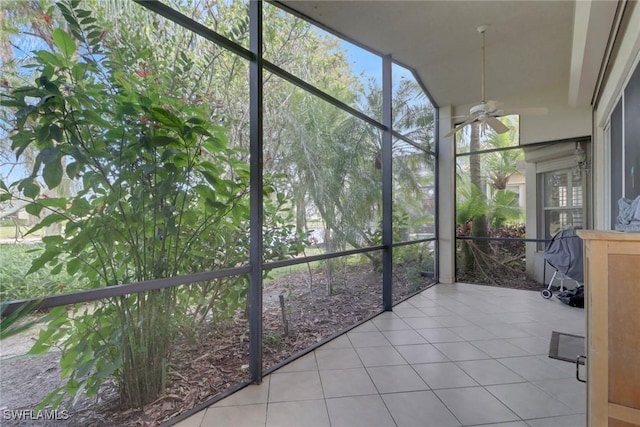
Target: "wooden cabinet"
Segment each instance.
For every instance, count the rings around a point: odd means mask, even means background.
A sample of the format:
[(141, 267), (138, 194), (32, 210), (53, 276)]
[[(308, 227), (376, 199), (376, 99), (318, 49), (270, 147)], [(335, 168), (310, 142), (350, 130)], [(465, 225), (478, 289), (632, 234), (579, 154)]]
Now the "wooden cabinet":
[(578, 232), (584, 243), (586, 331), (587, 347), (587, 425), (594, 427), (608, 426), (613, 427), (640, 426), (640, 233), (627, 233), (583, 230)]

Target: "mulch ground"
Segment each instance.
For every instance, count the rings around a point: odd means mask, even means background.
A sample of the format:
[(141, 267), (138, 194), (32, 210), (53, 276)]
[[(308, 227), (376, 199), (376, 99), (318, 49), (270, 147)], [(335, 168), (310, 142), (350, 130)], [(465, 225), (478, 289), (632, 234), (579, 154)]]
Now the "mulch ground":
[[(293, 272), (282, 278), (265, 283), (263, 297), (263, 325), (264, 341), (263, 358), (265, 371), (290, 357), (318, 344), (329, 337), (382, 311), (381, 288), (381, 276), (368, 265), (350, 267), (337, 273), (331, 297), (327, 292), (327, 285), (324, 272), (320, 270), (311, 272)], [(114, 392), (112, 402), (103, 405), (92, 414), (82, 417), (82, 425), (154, 426), (166, 421), (224, 392), (235, 385), (248, 380), (248, 322), (239, 314), (233, 322), (201, 336), (199, 343), (183, 344), (177, 347), (174, 354), (170, 374), (171, 383), (164, 395), (152, 404), (141, 410), (118, 411)], [(430, 285), (427, 278), (421, 278), (417, 284), (414, 277), (412, 286), (400, 268), (394, 275), (395, 301), (399, 300), (413, 292)], [(283, 298), (284, 310), (281, 305), (280, 294)], [(105, 414), (110, 414), (107, 422)]]

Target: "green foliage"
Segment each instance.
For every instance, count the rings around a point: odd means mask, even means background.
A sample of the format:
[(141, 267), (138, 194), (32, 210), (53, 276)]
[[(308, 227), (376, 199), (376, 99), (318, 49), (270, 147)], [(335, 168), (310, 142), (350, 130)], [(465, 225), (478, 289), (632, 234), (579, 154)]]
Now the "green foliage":
[(27, 276), (31, 263), (38, 258), (43, 249), (44, 245), (28, 244), (0, 244), (0, 253), (2, 253), (2, 262), (0, 266), (0, 301), (8, 301), (38, 297), (44, 297), (50, 295), (70, 292), (85, 289), (87, 285), (81, 276), (68, 274), (65, 270), (61, 270), (57, 275), (52, 274), (53, 267), (46, 265)]
[(432, 252), (428, 249), (430, 244), (422, 244), (418, 246), (412, 245), (402, 246), (395, 248), (393, 253), (395, 274), (403, 274), (408, 284), (408, 293), (419, 291), (425, 284), (425, 278), (424, 274), (435, 272), (435, 259)]
[(282, 335), (276, 334), (266, 334), (263, 338), (263, 345), (269, 349), (277, 349), (282, 347), (284, 342), (284, 339)]
[[(382, 132), (332, 105), (268, 74), (265, 80), (265, 135), (274, 135), (265, 145), (265, 169), (287, 173), (280, 188), (286, 189), (294, 206), (298, 231), (306, 231), (310, 223), (306, 215), (319, 219), (324, 233), (322, 237), (325, 250), (332, 253), (347, 248), (371, 246), (380, 243), (382, 173), (375, 163), (381, 160)], [(298, 18), (279, 20), (272, 15), (275, 8), (267, 4), (265, 22), (269, 22), (265, 34), (266, 58), (374, 118), (382, 118), (382, 92), (379, 84), (366, 85), (354, 76), (334, 37), (315, 37), (313, 27)], [(395, 145), (394, 153), (394, 192), (398, 209), (403, 209), (411, 226), (424, 222), (424, 171), (429, 169), (430, 157), (421, 151), (405, 153)], [(411, 130), (410, 136), (427, 147), (432, 136), (434, 112), (420, 87), (414, 82), (402, 80), (394, 97), (394, 104), (399, 111), (394, 117), (396, 129)]]
[(56, 308), (52, 310), (47, 314), (37, 313), (38, 308), (42, 305), (42, 299), (29, 302), (25, 302), (10, 314), (5, 315), (7, 309), (8, 303), (0, 303), (0, 339), (4, 339), (15, 335), (30, 329), (39, 324), (51, 321), (57, 319), (63, 312), (65, 308)]
[[(15, 199), (28, 202), (26, 211), (41, 218), (29, 233), (57, 225), (62, 233), (43, 237), (43, 250), (32, 263), (27, 275), (46, 271), (84, 277), (90, 287), (114, 286), (229, 267), (247, 262), (249, 206), (249, 173), (246, 150), (229, 144), (226, 129), (211, 121), (211, 110), (200, 103), (189, 103), (182, 94), (193, 89), (187, 76), (192, 64), (183, 56), (179, 68), (162, 69), (167, 62), (160, 51), (157, 57), (125, 38), (106, 39), (93, 13), (76, 0), (56, 4), (65, 22), (51, 31), (52, 49), (34, 51), (35, 82), (17, 87), (2, 97), (2, 105), (15, 112), (11, 148), (18, 158), (29, 151), (35, 153), (30, 175), (9, 185), (0, 182), (0, 187)], [(241, 277), (207, 281), (183, 289), (171, 288), (102, 301), (90, 310), (80, 306), (70, 315), (55, 319), (42, 331), (32, 353), (42, 353), (55, 344), (62, 349), (61, 367), (66, 383), (41, 403), (57, 406), (67, 394), (76, 400), (83, 395), (95, 396), (104, 380), (112, 375), (118, 384), (123, 407), (140, 407), (156, 399), (166, 384), (166, 368), (177, 331), (191, 331), (207, 320), (228, 316), (246, 302), (246, 279)], [(295, 254), (304, 247), (304, 241), (293, 232), (285, 196), (276, 193), (265, 176), (265, 226), (270, 260)], [(50, 198), (46, 193), (60, 188), (67, 180), (76, 183), (73, 194)]]
[(507, 224), (521, 221), (522, 216), (522, 212), (518, 205), (517, 194), (511, 191), (496, 191), (490, 200), (475, 186), (469, 183), (459, 185), (457, 189), (456, 224), (461, 227), (477, 218), (485, 215), (493, 228), (500, 228)]
[(518, 195), (514, 192), (506, 190), (508, 191), (499, 191), (495, 193), (490, 206), (490, 217), (492, 228), (499, 228), (504, 227), (507, 223), (521, 221), (522, 213), (518, 205)]
[(478, 187), (470, 183), (465, 183), (467, 184), (458, 185), (456, 190), (457, 192), (456, 218), (456, 224), (463, 225), (482, 215), (486, 215), (488, 211), (488, 207), (486, 195), (481, 192)]
[(50, 405), (57, 407), (66, 396), (70, 396), (72, 405), (85, 396), (95, 396), (106, 378), (115, 378), (120, 388), (120, 398), (124, 407), (135, 407), (146, 403), (166, 386), (165, 370), (172, 340), (175, 334), (176, 290), (166, 289), (115, 299), (109, 303), (100, 303), (88, 306), (76, 306), (71, 313), (66, 310), (49, 322), (46, 328), (40, 331), (38, 339), (29, 354), (43, 354), (55, 346), (63, 352), (60, 360), (61, 376), (66, 379), (65, 384), (52, 391), (40, 404), (40, 408)]

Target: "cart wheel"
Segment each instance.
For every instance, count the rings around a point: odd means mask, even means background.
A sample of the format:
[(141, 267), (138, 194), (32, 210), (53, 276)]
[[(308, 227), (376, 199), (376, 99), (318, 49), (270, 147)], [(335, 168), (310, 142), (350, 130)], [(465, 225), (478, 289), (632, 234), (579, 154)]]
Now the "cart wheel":
[(543, 289), (541, 292), (542, 297), (546, 299), (550, 299), (551, 298), (553, 294), (552, 293), (549, 289)]

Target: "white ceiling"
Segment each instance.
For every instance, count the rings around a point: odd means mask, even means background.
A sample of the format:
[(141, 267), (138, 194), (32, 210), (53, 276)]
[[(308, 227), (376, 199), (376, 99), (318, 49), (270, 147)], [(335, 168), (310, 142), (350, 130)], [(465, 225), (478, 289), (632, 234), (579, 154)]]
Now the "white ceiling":
[[(544, 93), (548, 93), (555, 103), (563, 103), (569, 107), (569, 90), (572, 68), (580, 72), (581, 67), (571, 66), (574, 47), (574, 14), (577, 3), (573, 0), (526, 1), (522, 0), (486, 1), (482, 0), (414, 1), (395, 0), (373, 1), (286, 0), (282, 3), (345, 36), (382, 54), (391, 54), (394, 60), (415, 70), (438, 106), (469, 106), (481, 101), (481, 37), (477, 30), (480, 25), (490, 25), (486, 35), (486, 99), (507, 101), (507, 108), (532, 99), (545, 104)], [(589, 101), (591, 96), (581, 97)]]

